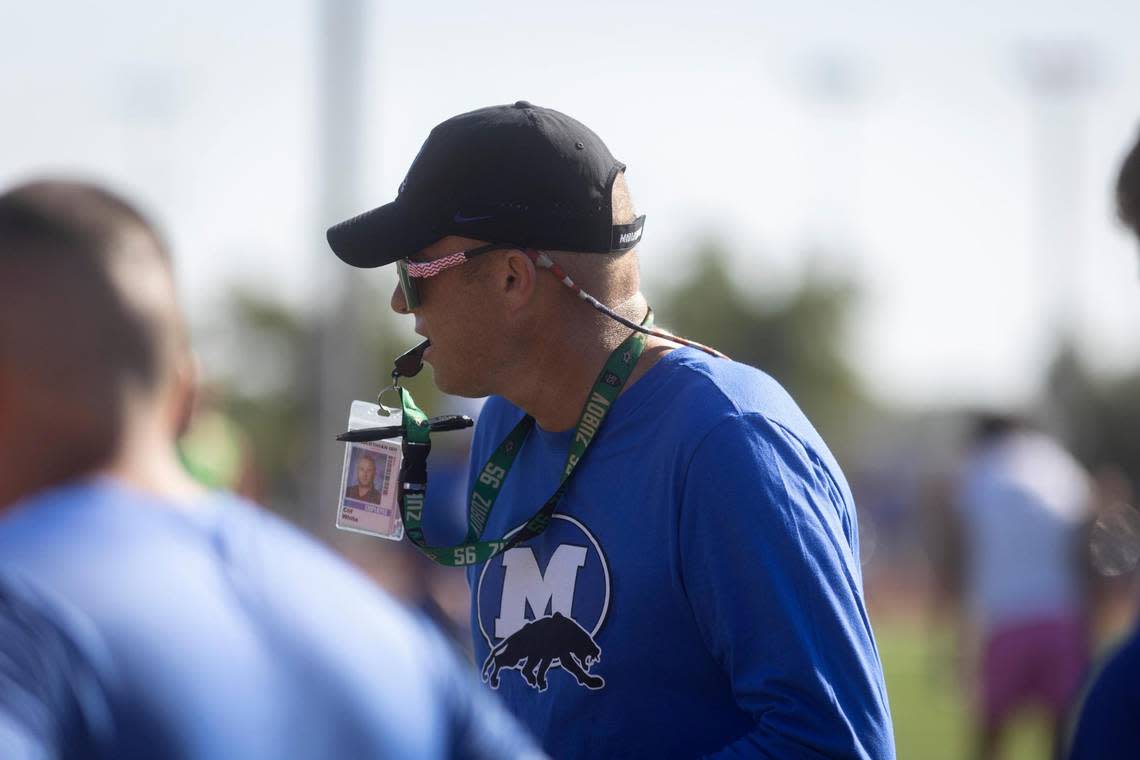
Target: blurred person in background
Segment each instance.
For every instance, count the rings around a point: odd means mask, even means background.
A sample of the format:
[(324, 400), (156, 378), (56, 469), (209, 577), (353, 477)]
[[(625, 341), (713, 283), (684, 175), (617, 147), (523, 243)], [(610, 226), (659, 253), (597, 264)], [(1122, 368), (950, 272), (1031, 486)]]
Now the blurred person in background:
[(192, 367), (166, 249), (148, 223), (125, 201), (93, 185), (47, 180), (21, 186), (0, 195), (0, 758), (60, 757), (304, 758), (515, 757), (534, 751), (512, 719), (488, 697), (440, 640), (339, 559), (273, 516), (224, 492), (205, 492), (182, 468), (173, 442), (184, 425), (192, 394)]
[(1044, 708), (1051, 723), (1056, 755), (1060, 750), (1065, 719), (1088, 666), (1087, 526), (1093, 506), (1090, 479), (1077, 461), (1052, 438), (1032, 429), (1014, 416), (988, 413), (977, 416), (971, 444), (952, 498), (957, 524), (945, 536), (952, 558), (948, 588), (960, 591), (966, 606), (960, 644), (974, 667), (978, 727), (977, 756), (985, 760), (998, 757), (1003, 734), (1020, 709), (1036, 706)]
[[(468, 567), (475, 652), (486, 681), (557, 757), (647, 757), (894, 758), (893, 738), (882, 670), (863, 599), (855, 510), (850, 490), (827, 446), (783, 388), (759, 371), (656, 334), (648, 337), (633, 328), (653, 321), (639, 284), (637, 246), (644, 221), (633, 210), (621, 165), (592, 130), (563, 114), (522, 101), (461, 114), (435, 127), (416, 157), (395, 201), (329, 229), (329, 245), (348, 264), (365, 268), (396, 264), (402, 281), (390, 300), (395, 312), (413, 315), (440, 390), (466, 397), (490, 396), (479, 417), (471, 460), (471, 538), (463, 546), (426, 549), (442, 561)], [(480, 484), (494, 489), (493, 511), (478, 489)], [(523, 539), (494, 555), (507, 535)], [(531, 515), (549, 516), (532, 530)]]
[[(1100, 760), (1104, 758), (1140, 757), (1140, 626), (1138, 626), (1108, 660), (1089, 688), (1080, 712), (1070, 753), (1071, 760)], [(1117, 215), (1123, 224), (1140, 237), (1140, 138), (1127, 154), (1119, 173), (1115, 190)]]

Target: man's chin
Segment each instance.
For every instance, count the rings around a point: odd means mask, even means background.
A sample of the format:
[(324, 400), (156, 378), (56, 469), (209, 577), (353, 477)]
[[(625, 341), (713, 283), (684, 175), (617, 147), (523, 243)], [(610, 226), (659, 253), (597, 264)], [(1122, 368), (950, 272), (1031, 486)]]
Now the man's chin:
[(474, 386), (474, 384), (455, 377), (446, 370), (429, 364), (432, 368), (433, 382), (439, 391), (448, 395), (466, 398), (481, 398), (489, 394)]
[(433, 364), (427, 363), (429, 367), (431, 367), (433, 383), (437, 388), (441, 392), (452, 395), (458, 395), (455, 388), (455, 384), (449, 374), (446, 370), (442, 370)]

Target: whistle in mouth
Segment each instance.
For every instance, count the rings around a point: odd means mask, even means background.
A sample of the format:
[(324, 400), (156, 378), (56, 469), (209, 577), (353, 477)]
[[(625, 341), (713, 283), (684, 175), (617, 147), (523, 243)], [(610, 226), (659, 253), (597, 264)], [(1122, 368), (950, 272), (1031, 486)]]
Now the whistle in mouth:
[(430, 339), (424, 341), (400, 356), (394, 361), (393, 379), (400, 377), (414, 377), (423, 369), (423, 355), (426, 350), (431, 344)]

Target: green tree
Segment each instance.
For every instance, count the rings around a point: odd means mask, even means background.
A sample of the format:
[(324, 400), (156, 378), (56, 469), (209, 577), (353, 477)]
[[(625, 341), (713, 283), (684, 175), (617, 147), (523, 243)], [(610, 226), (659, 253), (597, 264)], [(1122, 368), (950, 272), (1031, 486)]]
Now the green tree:
[(1060, 348), (1051, 368), (1045, 404), (1057, 422), (1068, 444), (1081, 460), (1093, 470), (1106, 466), (1117, 468), (1127, 476), (1136, 490), (1140, 492), (1140, 410), (1140, 369), (1110, 377), (1098, 376), (1090, 370), (1073, 347), (1067, 344)]
[(736, 360), (760, 368), (781, 382), (830, 441), (853, 442), (857, 420), (867, 408), (866, 398), (844, 352), (847, 322), (858, 294), (848, 281), (827, 278), (809, 269), (801, 285), (780, 297), (763, 302), (744, 292), (732, 275), (727, 250), (716, 241), (706, 241), (695, 250), (693, 275), (657, 299), (660, 324), (678, 334), (714, 346)]

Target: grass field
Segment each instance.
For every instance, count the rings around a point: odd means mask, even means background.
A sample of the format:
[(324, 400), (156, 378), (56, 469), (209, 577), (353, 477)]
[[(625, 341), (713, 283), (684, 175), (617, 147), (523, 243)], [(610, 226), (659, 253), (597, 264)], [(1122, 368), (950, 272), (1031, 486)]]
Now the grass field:
[[(919, 621), (886, 618), (876, 620), (875, 629), (886, 676), (899, 760), (968, 760), (973, 757), (970, 715), (952, 660), (952, 639), (949, 634), (933, 633)], [(1007, 760), (1049, 760), (1049, 742), (1046, 726), (1039, 716), (1027, 715), (1018, 720), (1006, 740), (1003, 756)]]

